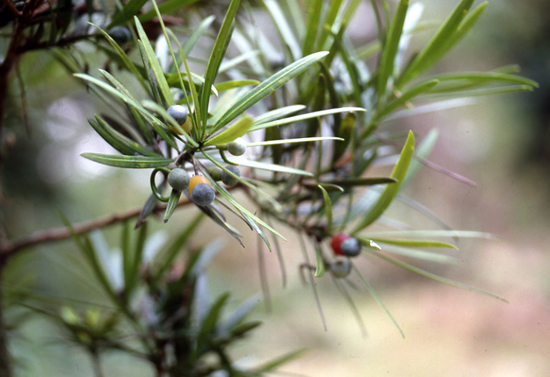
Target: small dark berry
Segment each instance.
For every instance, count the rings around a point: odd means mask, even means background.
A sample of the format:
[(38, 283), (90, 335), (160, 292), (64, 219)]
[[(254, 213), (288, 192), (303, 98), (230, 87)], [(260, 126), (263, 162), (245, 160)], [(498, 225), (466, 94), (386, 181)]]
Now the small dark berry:
[(213, 180), (218, 181), (222, 180), (222, 169), (216, 166), (212, 166), (207, 169), (207, 172)]
[(170, 106), (167, 110), (168, 115), (169, 115), (180, 125), (182, 125), (187, 121), (188, 117), (188, 111), (187, 107), (180, 105), (172, 105), (174, 106)]
[(212, 204), (215, 198), (215, 192), (213, 188), (208, 184), (204, 183), (200, 183), (193, 188), (192, 192), (192, 196), (193, 200), (197, 205), (202, 206), (206, 206)]
[[(221, 178), (222, 182), (228, 186), (233, 186), (237, 184), (239, 182), (237, 178), (235, 178), (229, 174), (225, 171), (222, 171), (221, 176)], [(225, 168), (230, 171), (234, 174), (240, 177), (240, 172), (238, 168), (236, 166), (232, 165), (227, 165)]]
[(237, 138), (237, 139), (231, 142), (227, 143), (227, 149), (229, 153), (235, 156), (240, 156), (244, 154), (246, 150), (246, 144), (242, 138)]
[(331, 246), (333, 250), (336, 255), (344, 255), (341, 249), (341, 245), (343, 241), (352, 237), (347, 234), (343, 233), (340, 233), (333, 236), (331, 242)]
[(131, 38), (131, 34), (129, 30), (125, 27), (121, 26), (116, 26), (111, 29), (110, 28), (109, 34), (111, 37), (117, 44), (122, 45), (126, 44)]
[(186, 189), (189, 185), (190, 179), (189, 174), (184, 169), (178, 168), (174, 168), (176, 169), (171, 170), (168, 176), (168, 183), (174, 190), (178, 191), (182, 191)]
[(342, 242), (340, 246), (343, 255), (350, 257), (354, 257), (360, 254), (361, 250), (361, 245), (359, 241), (355, 238), (350, 237)]
[(342, 278), (346, 277), (350, 274), (351, 270), (351, 264), (347, 258), (337, 258), (330, 266), (330, 270), (333, 276), (337, 278)]

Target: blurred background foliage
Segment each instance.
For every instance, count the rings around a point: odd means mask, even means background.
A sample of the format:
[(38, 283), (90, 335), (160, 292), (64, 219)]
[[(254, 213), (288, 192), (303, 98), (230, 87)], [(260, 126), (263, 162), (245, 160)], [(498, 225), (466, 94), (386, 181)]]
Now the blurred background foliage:
[[(356, 303), (363, 316), (370, 336), (362, 338), (349, 310), (333, 286), (320, 282), (319, 289), (329, 328), (324, 332), (309, 289), (299, 284), (298, 271), (291, 269), (287, 288), (282, 290), (277, 259), (273, 254), (266, 255), (273, 300), (273, 313), (255, 312), (252, 319), (263, 319), (265, 323), (252, 338), (236, 347), (236, 358), (251, 365), (292, 349), (307, 348), (311, 351), (284, 367), (283, 371), (312, 376), (466, 376), (547, 376), (550, 372), (550, 260), (547, 254), (549, 220), (550, 114), (550, 6), (543, 0), (522, 1), (492, 0), (484, 16), (462, 43), (430, 72), (486, 70), (516, 62), (522, 67), (522, 75), (539, 82), (540, 88), (531, 93), (515, 93), (477, 99), (468, 106), (396, 120), (388, 128), (424, 133), (436, 126), (441, 137), (430, 159), (478, 183), (475, 189), (424, 167), (406, 192), (456, 229), (472, 229), (491, 232), (502, 237), (504, 241), (461, 241), (460, 248), (466, 252), (461, 266), (434, 266), (446, 276), (493, 291), (511, 301), (508, 305), (474, 293), (436, 284), (372, 258), (361, 262), (361, 267), (407, 335), (404, 341), (376, 303), (367, 295)], [(13, 240), (41, 229), (63, 225), (53, 208), (59, 207), (74, 223), (142, 205), (149, 192), (148, 172), (105, 168), (78, 156), (85, 151), (100, 151), (105, 145), (85, 121), (103, 106), (43, 51), (25, 54), (19, 69), (25, 79), (27, 111), (22, 111), (21, 88), (12, 74), (4, 132), (12, 132), (15, 143), (1, 169), (4, 197), (0, 214), (5, 233)], [(77, 308), (102, 302), (81, 255), (74, 252), (74, 245), (67, 241), (37, 247), (12, 259), (2, 278), (6, 303), (18, 301), (9, 292), (40, 292), (45, 298), (61, 298)], [(92, 376), (92, 366), (82, 350), (62, 342), (59, 328), (42, 318), (22, 316), (22, 309), (15, 306), (6, 308), (7, 324), (22, 323), (10, 334), (19, 376)], [(220, 231), (220, 237), (227, 245), (208, 269), (215, 297), (231, 286), (233, 307), (260, 290), (256, 257), (257, 237), (247, 230), (246, 225), (234, 222), (245, 235), (245, 250)], [(105, 376), (150, 376), (149, 367), (115, 352), (105, 357)], [(370, 9), (364, 1), (349, 27), (353, 41), (359, 44), (374, 38), (376, 32)], [(196, 209), (177, 210), (169, 224), (150, 223), (150, 233), (175, 234)], [(452, 1), (425, 0), (424, 20), (443, 20), (455, 5)], [(390, 210), (421, 225), (426, 220), (406, 206), (398, 203)], [(212, 223), (203, 222), (193, 239), (196, 246), (212, 239)], [(289, 238), (286, 265), (297, 266), (301, 261), (295, 239)], [(108, 243), (117, 245), (120, 224), (103, 231)], [(95, 71), (101, 61), (82, 45), (90, 60), (90, 71)], [(412, 44), (424, 45), (430, 32), (415, 35)]]

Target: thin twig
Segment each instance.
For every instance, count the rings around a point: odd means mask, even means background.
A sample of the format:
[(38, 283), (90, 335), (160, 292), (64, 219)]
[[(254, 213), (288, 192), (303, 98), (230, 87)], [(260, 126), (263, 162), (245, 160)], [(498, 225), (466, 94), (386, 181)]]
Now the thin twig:
[[(13, 255), (20, 250), (39, 244), (67, 239), (71, 237), (70, 231), (65, 227), (59, 227), (35, 232), (25, 238), (14, 241), (4, 241), (0, 246), (0, 258), (5, 260)], [(142, 206), (119, 213), (115, 213), (96, 219), (74, 224), (73, 229), (76, 234), (82, 234), (90, 231), (96, 229), (116, 224), (137, 216), (142, 212)], [(166, 205), (159, 203), (154, 209), (152, 213), (156, 214), (166, 210)], [(192, 203), (189, 199), (178, 203), (178, 207), (187, 205)]]
[[(15, 241), (3, 240), (0, 237), (0, 269), (9, 257), (21, 250), (35, 245), (45, 243), (63, 240), (67, 239), (71, 237), (71, 232), (65, 227), (61, 227), (33, 232), (30, 236)], [(143, 207), (138, 207), (118, 213), (115, 213), (99, 218), (79, 223), (73, 225), (74, 234), (81, 234), (89, 232), (92, 230), (116, 224), (127, 220), (131, 218), (139, 216), (142, 211)], [(158, 203), (151, 213), (156, 215), (166, 210), (167, 204)], [(194, 203), (189, 199), (178, 202), (177, 207), (182, 207)], [(241, 186), (228, 187), (229, 192)]]

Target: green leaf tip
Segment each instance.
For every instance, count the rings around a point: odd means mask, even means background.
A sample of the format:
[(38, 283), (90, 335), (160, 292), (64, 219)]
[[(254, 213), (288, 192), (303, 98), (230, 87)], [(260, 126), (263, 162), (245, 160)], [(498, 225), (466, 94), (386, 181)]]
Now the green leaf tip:
[(350, 234), (353, 235), (370, 225), (379, 218), (391, 203), (399, 191), (410, 165), (414, 151), (414, 146), (415, 140), (413, 132), (410, 130), (408, 136), (399, 158), (390, 176), (398, 181), (393, 184), (387, 185), (375, 204), (371, 208), (363, 218), (356, 226)]

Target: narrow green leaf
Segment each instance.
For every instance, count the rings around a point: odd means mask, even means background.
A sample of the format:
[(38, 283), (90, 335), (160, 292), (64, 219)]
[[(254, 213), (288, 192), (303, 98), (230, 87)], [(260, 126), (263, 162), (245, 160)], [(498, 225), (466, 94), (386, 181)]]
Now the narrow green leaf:
[(359, 107), (343, 107), (341, 108), (324, 110), (320, 111), (312, 112), (295, 116), (259, 124), (254, 124), (249, 131), (253, 131), (286, 124), (292, 123), (309, 119), (337, 113), (348, 112), (363, 112), (367, 110)]
[(246, 93), (251, 89), (241, 87), (230, 90), (224, 93), (220, 96), (211, 110), (212, 116), (208, 120), (208, 125), (214, 125), (218, 123), (221, 118), (228, 110), (232, 108), (235, 103)]
[[(245, 247), (240, 238), (243, 234), (236, 229), (236, 228), (225, 222), (226, 221), (222, 213), (214, 209), (214, 205), (210, 205), (209, 207), (199, 207), (204, 212), (216, 222), (223, 228), (232, 236), (236, 239), (243, 248)], [(245, 221), (240, 212), (233, 208), (232, 208), (227, 204), (220, 200), (218, 200), (217, 203), (223, 206), (238, 217)]]
[(438, 80), (443, 83), (447, 81), (464, 80), (475, 84), (482, 85), (488, 82), (505, 82), (528, 85), (535, 87), (539, 86), (537, 82), (520, 76), (498, 72), (459, 72), (455, 73), (450, 73), (438, 75), (429, 79)]
[(205, 75), (205, 83), (200, 94), (200, 104), (201, 118), (203, 121), (203, 133), (206, 132), (206, 121), (208, 118), (208, 107), (210, 96), (210, 86), (214, 84), (214, 82), (230, 41), (236, 14), (241, 0), (231, 0), (230, 4), (222, 24), (211, 53)]
[(218, 323), (222, 310), (230, 296), (230, 293), (224, 293), (214, 302), (210, 308), (208, 315), (205, 317), (200, 330), (199, 337), (199, 343), (201, 340), (204, 342), (213, 335), (213, 333)]
[(219, 145), (228, 143), (248, 133), (253, 122), (253, 118), (245, 114), (234, 124), (230, 126), (226, 129), (217, 135), (209, 139), (204, 144), (205, 146), (214, 145)]
[(325, 271), (325, 264), (323, 259), (322, 252), (318, 243), (314, 243), (314, 247), (316, 256), (316, 270), (314, 276), (317, 277), (321, 277), (324, 275)]
[(89, 122), (99, 135), (112, 146), (120, 152), (126, 155), (133, 155), (136, 153), (146, 156), (159, 157), (159, 154), (144, 147), (120, 133), (113, 128), (99, 116), (97, 114), (95, 123), (90, 118)]
[(100, 262), (97, 257), (96, 251), (92, 242), (87, 234), (81, 235), (76, 234), (72, 225), (65, 215), (61, 211), (57, 211), (60, 218), (69, 231), (74, 242), (80, 249), (84, 256), (88, 261), (99, 282), (109, 297), (122, 313), (124, 313), (129, 319), (134, 320), (133, 314), (129, 312), (126, 305), (122, 304), (119, 297), (113, 288), (102, 267)]
[(383, 251), (390, 253), (404, 256), (408, 258), (412, 258), (434, 263), (447, 264), (455, 264), (455, 265), (459, 263), (459, 259), (455, 257), (435, 252), (420, 250), (416, 248), (403, 247), (401, 246), (391, 244), (383, 245)]
[(163, 71), (157, 58), (150, 42), (139, 20), (135, 16), (134, 18), (139, 37), (143, 45), (146, 56), (150, 66), (153, 71), (159, 87), (167, 106), (171, 106), (175, 104), (174, 100), (171, 93)]
[(324, 50), (326, 40), (330, 34), (336, 20), (342, 4), (344, 0), (333, 0), (329, 2), (327, 10), (325, 14), (324, 20), (322, 22), (319, 38), (317, 40), (317, 50)]
[(336, 121), (334, 126), (335, 135), (340, 137), (346, 140), (342, 143), (338, 143), (334, 145), (333, 152), (333, 162), (338, 161), (344, 154), (351, 142), (355, 135), (354, 130), (355, 130), (357, 115), (353, 112), (348, 112), (344, 117), (343, 121), (341, 121), (339, 126), (340, 127), (336, 128)]
[(125, 292), (131, 284), (131, 282), (134, 278), (133, 274), (134, 272), (132, 268), (133, 266), (133, 256), (130, 249), (130, 232), (129, 221), (125, 221), (122, 225), (121, 238), (122, 263), (123, 271)]
[(126, 168), (152, 168), (166, 166), (174, 160), (161, 157), (137, 156), (124, 156), (93, 153), (82, 153), (81, 156), (96, 162), (110, 166)]
[[(184, 65), (187, 75), (188, 84), (191, 92), (191, 96), (193, 104), (195, 105), (194, 112), (192, 112), (189, 106), (189, 113), (193, 121), (194, 126), (201, 124), (201, 116), (199, 98), (195, 85), (192, 79), (192, 74), (189, 68), (189, 66), (182, 47), (179, 43), (175, 34), (169, 29), (164, 28), (164, 30), (176, 44), (179, 50), (179, 54), (182, 61)], [(183, 91), (188, 104), (190, 103), (189, 99), (187, 95), (187, 91)], [(198, 132), (195, 126), (191, 133), (196, 136)], [(181, 82), (182, 87), (184, 82)], [(180, 76), (180, 80), (182, 80), (181, 75)]]
[(251, 143), (245, 144), (248, 146), (246, 147), (262, 146), (282, 144), (293, 143), (311, 142), (318, 141), (324, 141), (328, 140), (343, 141), (344, 139), (337, 137), (303, 137), (305, 138), (291, 139), (273, 140), (261, 142)]
[(169, 136), (165, 130), (163, 123), (149, 113), (138, 103), (130, 97), (123, 93), (117, 90), (103, 82), (91, 76), (84, 74), (74, 74), (74, 78), (75, 77), (79, 78), (94, 84), (107, 92), (112, 95), (120, 99), (124, 102), (133, 107), (148, 120), (151, 126), (169, 145), (175, 149), (179, 149), (171, 137)]
[(484, 239), (499, 240), (500, 238), (489, 233), (473, 231), (451, 230), (407, 230), (405, 231), (387, 231), (381, 232), (361, 233), (360, 236), (371, 239), (376, 238), (399, 237), (405, 237), (428, 238), (438, 237), (461, 238), (479, 238)]
[(353, 16), (357, 15), (357, 9), (362, 1), (363, 0), (350, 0), (347, 5), (347, 7), (344, 12), (341, 19), (339, 21), (340, 24), (339, 33), (344, 33), (344, 32), (347, 28)]
[[(125, 291), (126, 297), (129, 301), (131, 294), (137, 283), (140, 276), (141, 269), (141, 264), (143, 259), (143, 255), (144, 245), (147, 238), (147, 224), (140, 228), (138, 234), (138, 238), (135, 246), (135, 250), (131, 258), (131, 266), (129, 272), (128, 280), (125, 286)], [(126, 274), (125, 276), (125, 282), (126, 280)]]
[(422, 165), (422, 162), (418, 159), (425, 159), (429, 156), (435, 145), (438, 138), (438, 131), (435, 127), (429, 131), (429, 132), (424, 138), (422, 142), (416, 148), (413, 160), (412, 160), (406, 175), (401, 186), (400, 190), (407, 186), (410, 181), (415, 177)]
[[(263, 2), (275, 24), (283, 42), (287, 47), (290, 54), (290, 59), (295, 60), (301, 56), (301, 50), (295, 34), (292, 30), (283, 12), (280, 7), (278, 0), (264, 0)], [(303, 27), (303, 21), (296, 23), (297, 27)], [(298, 17), (302, 12), (298, 12), (294, 17)]]
[(222, 62), (219, 69), (219, 73), (221, 73), (229, 70), (235, 67), (239, 64), (243, 62), (251, 60), (252, 58), (256, 58), (260, 53), (259, 49), (254, 51), (249, 51), (242, 54), (232, 59)]
[(96, 28), (100, 31), (115, 50), (121, 59), (123, 64), (132, 74), (132, 75), (138, 79), (145, 89), (147, 85), (143, 77), (139, 72), (137, 68), (133, 62), (129, 58), (122, 48), (115, 42), (109, 34), (98, 26), (92, 23), (88, 24)]
[(465, 17), (474, 0), (462, 0), (456, 7), (452, 13), (428, 43), (414, 59), (398, 79), (395, 84), (396, 88), (400, 88), (405, 84), (416, 77), (436, 63), (448, 49), (446, 47), (458, 28), (460, 23)]
[(108, 72), (104, 70), (100, 69), (97, 70), (110, 82), (112, 86), (129, 98), (133, 101), (137, 102), (137, 101), (131, 94), (128, 89), (125, 88), (124, 85)]
[(325, 212), (327, 219), (327, 231), (330, 235), (331, 232), (333, 215), (332, 207), (332, 204), (329, 196), (326, 190), (320, 185), (318, 185), (319, 189), (322, 191), (324, 200)]
[(332, 280), (340, 293), (348, 304), (352, 312), (355, 317), (362, 334), (363, 338), (368, 338), (368, 332), (360, 313), (351, 296), (346, 288), (346, 286), (342, 280), (343, 279), (335, 278), (331, 273)]
[(457, 30), (447, 41), (442, 49), (441, 53), (441, 57), (442, 56), (461, 40), (467, 33), (475, 24), (481, 16), (485, 10), (489, 2), (486, 1), (482, 3), (465, 17), (461, 22)]
[[(335, 85), (335, 80), (329, 69), (325, 63), (322, 60), (320, 63), (321, 71), (326, 79), (326, 87), (329, 99), (330, 108), (338, 108), (342, 107), (342, 100), (336, 90)], [(339, 133), (341, 127), (342, 119), (340, 112), (333, 114), (333, 123), (332, 128), (334, 136), (342, 136)]]
[(203, 20), (201, 23), (186, 40), (182, 47), (182, 51), (185, 56), (188, 56), (191, 51), (194, 47), (198, 41), (204, 34), (209, 27), (215, 19), (215, 16), (211, 15)]
[[(231, 193), (208, 176), (207, 177), (214, 188), (242, 214), (247, 216), (274, 234), (286, 241), (288, 240), (284, 237), (278, 232), (244, 207), (231, 195)], [(265, 195), (266, 199), (270, 199), (273, 200), (275, 206), (279, 204), (274, 200), (269, 195), (264, 193), (256, 187), (239, 177), (235, 175), (219, 163), (209, 155), (205, 155), (211, 162), (225, 171), (229, 174), (236, 178), (242, 183), (256, 192), (261, 195)], [(269, 242), (266, 242), (269, 247)]]
[(350, 178), (342, 180), (331, 180), (321, 182), (324, 184), (330, 184), (337, 185), (343, 187), (368, 186), (382, 184), (391, 184), (399, 182), (395, 178), (391, 177), (360, 177), (358, 178)]
[[(254, 220), (241, 211), (239, 211), (245, 220), (246, 223), (255, 231), (256, 231), (268, 248), (271, 253), (272, 250), (271, 245), (268, 239), (264, 233)], [(276, 255), (280, 256), (280, 252)], [(283, 272), (283, 276), (285, 276), (284, 274)]]
[[(311, 101), (310, 108), (312, 112), (321, 111), (325, 109), (326, 99), (326, 83), (327, 79), (321, 72), (317, 77), (316, 83)], [(306, 131), (304, 136), (308, 137), (312, 137), (316, 136), (321, 126), (321, 119), (316, 117), (314, 118), (310, 118), (307, 123)], [(322, 146), (318, 144), (318, 156), (322, 156)], [(317, 165), (316, 170), (319, 171), (319, 165)]]
[(415, 86), (401, 94), (402, 95), (391, 102), (386, 106), (377, 114), (376, 119), (379, 120), (388, 114), (392, 112), (401, 106), (405, 105), (408, 101), (422, 93), (428, 92), (440, 82), (437, 80), (429, 80), (431, 81), (423, 82)]
[(108, 29), (112, 28), (113, 26), (122, 25), (132, 19), (143, 7), (148, 0), (130, 0), (125, 6), (116, 13), (111, 22), (107, 28)]
[(367, 213), (354, 228), (351, 233), (352, 235), (365, 228), (381, 216), (396, 196), (405, 177), (413, 155), (414, 149), (414, 136), (411, 130), (409, 134), (398, 161), (393, 170), (390, 176), (396, 179), (396, 183), (389, 185), (387, 185), (375, 204), (369, 209)]
[(317, 186), (321, 186), (328, 192), (326, 193), (335, 192), (344, 192), (343, 188), (339, 186), (334, 184), (324, 183), (319, 184), (315, 183), (302, 183), (302, 186), (312, 191), (320, 191), (319, 187)]
[(408, 239), (398, 239), (380, 238), (376, 237), (371, 239), (374, 241), (380, 243), (390, 244), (395, 245), (409, 247), (417, 247), (440, 248), (451, 248), (457, 250), (459, 249), (454, 245), (449, 243), (437, 241), (412, 240)]
[(245, 86), (258, 85), (260, 82), (256, 80), (233, 80), (231, 81), (226, 81), (215, 85), (215, 89), (219, 92), (227, 91), (228, 90)]
[(377, 302), (382, 308), (399, 331), (402, 337), (405, 338), (404, 332), (403, 331), (389, 311), (381, 300), (378, 296), (375, 291), (370, 284), (363, 276), (357, 267), (352, 263), (352, 267), (353, 269), (356, 273), (369, 292)]
[(126, 155), (133, 155), (135, 151), (130, 148), (124, 143), (123, 143), (108, 132), (102, 124), (93, 119), (88, 119), (88, 122), (92, 127), (105, 141), (119, 152)]
[(324, 1), (322, 0), (310, 0), (308, 3), (308, 7), (307, 11), (308, 15), (308, 18), (306, 30), (306, 34), (303, 40), (304, 42), (302, 50), (302, 55), (306, 56), (313, 52), (314, 47), (317, 37)]
[[(139, 229), (146, 221), (148, 217), (153, 211), (158, 203), (158, 201), (155, 195), (151, 194), (142, 209), (136, 221), (136, 223), (134, 227), (134, 230)], [(163, 182), (159, 188), (160, 192), (161, 191), (163, 190), (165, 186), (165, 182)]]
[(254, 369), (255, 373), (259, 375), (266, 373), (271, 372), (280, 366), (289, 362), (297, 358), (307, 351), (304, 349), (291, 352), (279, 357)]
[[(200, 0), (168, 0), (158, 5), (159, 12), (162, 14), (168, 14), (174, 12), (179, 9), (198, 1)], [(156, 15), (155, 9), (152, 9), (147, 12), (138, 16), (138, 19), (143, 23), (152, 20)]]
[(240, 165), (257, 169), (267, 170), (275, 172), (286, 173), (306, 176), (313, 177), (312, 173), (299, 169), (289, 167), (281, 165), (267, 163), (258, 161), (250, 160), (239, 159), (238, 164)]
[(464, 289), (480, 293), (500, 300), (505, 302), (509, 302), (507, 300), (497, 295), (490, 292), (447, 279), (432, 273), (426, 271), (394, 258), (373, 250), (371, 250), (370, 253), (397, 266), (405, 269), (409, 271), (425, 277), (445, 284)]
[(422, 96), (423, 99), (439, 99), (460, 98), (492, 95), (509, 93), (521, 91), (533, 91), (533, 87), (529, 85), (510, 85), (508, 86), (502, 86), (490, 88), (485, 88), (469, 90), (452, 91), (448, 93), (442, 92), (427, 93)]
[(365, 82), (362, 79), (361, 71), (367, 68), (364, 64), (361, 69), (358, 66), (359, 62), (353, 54), (353, 49), (350, 42), (344, 36), (340, 37), (340, 33), (336, 39), (335, 37), (334, 43), (337, 53), (338, 51), (346, 68), (347, 73), (353, 89), (353, 100), (357, 106), (367, 107), (363, 105), (363, 95)]
[(285, 117), (289, 115), (301, 111), (307, 107), (303, 105), (291, 105), (289, 106), (282, 107), (259, 115), (254, 118), (254, 126), (258, 125), (262, 123), (265, 123)]
[(369, 59), (380, 51), (382, 47), (382, 45), (379, 40), (375, 41), (367, 44), (357, 49), (356, 52), (357, 57), (363, 61), (365, 61)]
[(174, 190), (172, 190), (169, 199), (165, 213), (164, 218), (164, 222), (166, 223), (174, 212), (176, 208), (180, 198), (181, 194), (181, 192)]
[(382, 53), (377, 78), (377, 93), (379, 97), (383, 96), (387, 88), (388, 79), (393, 75), (395, 59), (398, 49), (402, 33), (409, 2), (408, 0), (400, 0), (395, 11), (394, 17), (389, 29)]
[(238, 325), (253, 311), (260, 301), (260, 298), (258, 294), (256, 294), (245, 301), (226, 318), (225, 317), (223, 322), (219, 324), (216, 330), (216, 333), (223, 335), (227, 333), (232, 329)]
[(190, 222), (186, 222), (186, 224), (178, 235), (174, 237), (170, 245), (157, 254), (155, 259), (158, 263), (158, 267), (153, 272), (152, 282), (151, 285), (154, 286), (162, 279), (173, 264), (174, 261), (180, 252), (182, 252), (183, 248), (204, 217), (203, 213), (198, 213)]
[(327, 52), (319, 52), (303, 58), (295, 62), (271, 76), (241, 98), (239, 100), (219, 121), (215, 126), (214, 131), (219, 130), (245, 111), (258, 102), (272, 93), (287, 82), (307, 69), (312, 65), (327, 55)]

